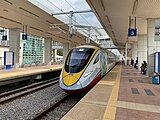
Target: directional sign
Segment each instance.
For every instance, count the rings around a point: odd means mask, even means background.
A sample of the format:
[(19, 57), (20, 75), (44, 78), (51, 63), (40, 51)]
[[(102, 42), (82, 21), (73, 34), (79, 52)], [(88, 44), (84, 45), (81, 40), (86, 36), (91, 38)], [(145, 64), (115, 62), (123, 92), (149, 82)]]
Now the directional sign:
[(137, 29), (133, 29), (129, 28), (128, 31), (128, 36), (137, 36)]
[(26, 34), (22, 34), (22, 40), (27, 40), (28, 35)]
[(2, 38), (2, 40), (5, 40), (3, 41), (7, 40), (7, 35), (3, 35)]

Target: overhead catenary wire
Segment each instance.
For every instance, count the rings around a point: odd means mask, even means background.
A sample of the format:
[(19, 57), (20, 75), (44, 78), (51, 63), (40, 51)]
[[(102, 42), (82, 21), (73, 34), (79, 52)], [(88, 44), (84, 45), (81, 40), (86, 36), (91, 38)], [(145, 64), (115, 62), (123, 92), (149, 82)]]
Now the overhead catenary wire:
[[(91, 24), (79, 13), (78, 13), (84, 20), (84, 22), (85, 20), (87, 24), (91, 26)], [(71, 8), (72, 7), (75, 11), (76, 12), (78, 11), (66, 0), (65, 0), (68, 4), (68, 6), (69, 4)], [(95, 28), (95, 31), (99, 34), (99, 33)], [(90, 27), (93, 29), (94, 29), (94, 28)]]
[[(47, 0), (50, 4), (54, 6), (63, 13), (65, 14), (65, 12), (54, 4), (54, 3), (49, 0)], [(78, 23), (78, 22), (73, 19), (73, 21), (79, 25), (79, 26), (83, 27), (84, 26)], [(66, 1), (74, 10), (76, 8), (74, 8), (69, 4), (71, 3), (69, 3)], [(67, 13), (66, 16), (68, 16), (70, 19), (70, 17)], [(93, 28), (92, 27), (92, 29), (93, 29)]]
[[(79, 13), (78, 13), (86, 22), (86, 23), (90, 25), (88, 21)], [(77, 12), (77, 10), (66, 0), (65, 1)]]
[[(53, 8), (55, 8), (63, 13), (63, 15), (65, 13), (59, 6), (55, 5), (55, 3), (53, 1), (49, 0), (47, 0), (50, 5), (53, 6), (55, 7)], [(78, 24), (80, 23), (78, 22), (74, 19), (73, 18), (73, 22), (76, 22), (74, 23), (82, 27), (84, 26), (82, 24)], [(85, 21), (88, 25), (90, 25), (88, 21), (80, 14), (79, 14)], [(71, 6), (74, 10), (76, 10), (69, 2), (65, 0), (67, 4)], [(70, 17), (70, 15), (69, 14), (65, 14), (69, 19)], [(50, 11), (51, 13), (49, 14), (55, 15), (53, 14), (52, 13), (51, 11)], [(95, 33), (97, 34), (96, 30)], [(94, 30), (94, 29), (93, 28), (93, 30)]]
[[(49, 0), (47, 0), (48, 2), (54, 6), (63, 13), (65, 12), (58, 7), (52, 2)], [(79, 23), (74, 20), (73, 19), (74, 22), (81, 26)], [(69, 18), (71, 17), (67, 14), (64, 15), (68, 16)]]
[[(93, 26), (79, 13), (78, 13), (84, 20), (84, 22), (85, 20), (87, 24), (91, 26)], [(71, 7), (75, 10), (76, 13), (78, 11), (66, 0), (65, 0), (70, 6)], [(94, 28), (90, 27), (95, 30), (96, 33), (100, 34), (102, 34), (98, 32), (100, 31), (98, 31)]]

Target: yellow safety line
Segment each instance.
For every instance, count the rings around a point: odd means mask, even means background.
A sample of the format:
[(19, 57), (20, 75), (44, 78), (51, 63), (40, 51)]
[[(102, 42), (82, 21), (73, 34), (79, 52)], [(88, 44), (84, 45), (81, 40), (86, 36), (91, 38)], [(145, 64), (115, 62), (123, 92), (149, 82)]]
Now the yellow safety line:
[(113, 87), (112, 92), (107, 105), (103, 118), (103, 120), (115, 120), (115, 116), (116, 110), (117, 101), (119, 89), (120, 78), (121, 72), (121, 65), (117, 76), (117, 77), (115, 81), (115, 83)]

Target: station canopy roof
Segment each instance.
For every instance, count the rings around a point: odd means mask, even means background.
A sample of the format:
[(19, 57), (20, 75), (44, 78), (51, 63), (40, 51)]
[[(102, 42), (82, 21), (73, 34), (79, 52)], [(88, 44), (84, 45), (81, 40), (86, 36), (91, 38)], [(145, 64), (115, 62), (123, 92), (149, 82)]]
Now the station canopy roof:
[(147, 35), (147, 19), (159, 19), (160, 17), (160, 0), (86, 0), (87, 2), (95, 13), (98, 18), (100, 21), (103, 27), (107, 32), (108, 34), (112, 39), (115, 44), (116, 45), (121, 46), (125, 46), (126, 42), (130, 42), (131, 44), (137, 41), (137, 37), (128, 37), (128, 32), (129, 24), (128, 20), (130, 15), (132, 18), (136, 17), (137, 21), (136, 20), (137, 25), (136, 26), (138, 31), (138, 35)]

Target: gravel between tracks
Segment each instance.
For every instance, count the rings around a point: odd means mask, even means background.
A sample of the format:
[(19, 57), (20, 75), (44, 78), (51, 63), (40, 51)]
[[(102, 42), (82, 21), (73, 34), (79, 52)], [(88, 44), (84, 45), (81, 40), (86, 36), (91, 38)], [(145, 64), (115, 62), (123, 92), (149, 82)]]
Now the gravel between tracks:
[(78, 95), (70, 96), (66, 99), (68, 100), (66, 100), (59, 105), (58, 107), (53, 110), (52, 110), (45, 116), (41, 119), (39, 120), (60, 120), (73, 106), (85, 95), (80, 95), (76, 94)]
[(61, 90), (58, 86), (58, 84), (55, 85), (34, 93), (13, 101), (5, 104), (4, 105), (0, 105), (0, 120), (31, 120), (37, 114), (47, 107), (51, 105), (49, 104), (54, 104), (61, 99), (67, 95), (66, 93)]

